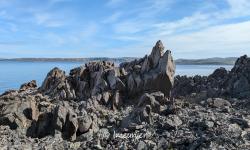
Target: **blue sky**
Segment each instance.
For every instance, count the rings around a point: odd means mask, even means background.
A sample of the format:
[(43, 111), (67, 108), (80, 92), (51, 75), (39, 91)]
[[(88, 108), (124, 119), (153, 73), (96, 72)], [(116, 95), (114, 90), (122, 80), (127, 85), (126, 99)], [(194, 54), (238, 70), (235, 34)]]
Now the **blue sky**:
[(162, 40), (166, 48), (171, 50), (175, 58), (197, 58), (238, 56), (250, 53), (250, 0), (0, 0), (0, 58), (33, 57), (122, 57), (124, 56), (141, 57), (150, 52), (153, 46), (158, 39)]

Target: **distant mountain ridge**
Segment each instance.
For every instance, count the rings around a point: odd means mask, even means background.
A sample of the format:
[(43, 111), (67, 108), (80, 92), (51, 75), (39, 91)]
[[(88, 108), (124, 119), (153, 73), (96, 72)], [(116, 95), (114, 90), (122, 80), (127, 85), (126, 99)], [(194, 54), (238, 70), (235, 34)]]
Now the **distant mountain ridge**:
[[(133, 57), (121, 57), (117, 58), (99, 57), (95, 57), (91, 58), (14, 58), (8, 59), (0, 58), (0, 61), (10, 61), (29, 62), (81, 62), (100, 61), (105, 61), (122, 62), (126, 62), (131, 61), (139, 58)], [(237, 57), (229, 57), (225, 58), (215, 57), (214, 58), (196, 59), (176, 59), (175, 62), (178, 65), (233, 65), (237, 59)]]
[(6, 59), (0, 58), (0, 61), (12, 61), (29, 62), (81, 62), (98, 61), (112, 61), (116, 62), (119, 61), (123, 62), (127, 61), (131, 61), (137, 58), (129, 57), (122, 57), (116, 58), (100, 57), (94, 57), (92, 58), (16, 58)]
[(229, 57), (225, 58), (215, 57), (213, 58), (197, 59), (179, 59), (175, 60), (176, 65), (177, 64), (186, 65), (234, 65), (234, 64), (237, 59), (237, 57)]

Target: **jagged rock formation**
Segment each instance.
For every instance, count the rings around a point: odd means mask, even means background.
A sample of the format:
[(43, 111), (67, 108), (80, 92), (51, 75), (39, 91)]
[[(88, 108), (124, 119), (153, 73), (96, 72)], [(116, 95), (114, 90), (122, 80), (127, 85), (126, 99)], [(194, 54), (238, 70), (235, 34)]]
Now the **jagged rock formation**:
[[(0, 96), (0, 149), (126, 149), (248, 149), (250, 140), (250, 125), (249, 100), (243, 98), (248, 97), (250, 76), (249, 70), (250, 62), (246, 56), (239, 58), (233, 69), (229, 72), (223, 68), (218, 69), (208, 77), (194, 76), (196, 77), (177, 76), (174, 80), (175, 67), (170, 50), (164, 51), (164, 45), (158, 40), (149, 56), (130, 62), (123, 63), (117, 68), (112, 62), (92, 62), (71, 70), (69, 75), (58, 68), (51, 69), (41, 87), (37, 88), (36, 82), (32, 81), (21, 86), (19, 90), (10, 90)], [(172, 96), (176, 98), (173, 102)], [(231, 97), (241, 98), (240, 100)]]
[(250, 78), (249, 74), (250, 70), (250, 58), (249, 58), (245, 55), (237, 59), (237, 60), (234, 66), (229, 74), (227, 85), (228, 83), (228, 90), (232, 95), (233, 97), (246, 98), (246, 97), (249, 98), (250, 96)]
[(174, 81), (175, 67), (172, 56), (171, 55), (171, 51), (167, 50), (164, 54), (164, 47), (160, 40), (158, 41), (155, 46), (154, 46), (150, 55), (148, 57), (147, 55), (143, 58), (139, 60), (136, 60), (130, 63), (123, 63), (119, 66), (123, 68), (124, 68), (127, 73), (128, 71), (127, 80), (127, 86), (129, 93), (127, 94), (132, 95), (138, 95), (136, 94), (143, 92), (141, 91), (154, 92), (159, 91), (163, 92), (166, 96), (170, 96), (170, 90), (172, 89)]
[(127, 98), (132, 97), (139, 96), (145, 92), (151, 92), (162, 91), (168, 98), (170, 95), (170, 91), (173, 85), (174, 80), (175, 66), (173, 59), (169, 50), (164, 53), (164, 48), (162, 42), (158, 41), (152, 50), (151, 54), (141, 59), (130, 62), (123, 63), (119, 67), (115, 67), (114, 63), (103, 61), (105, 62), (91, 62), (85, 65), (85, 67), (79, 67), (71, 70), (69, 76), (66, 76), (64, 71), (60, 70), (59, 68), (55, 68), (49, 72), (40, 89), (41, 92), (54, 98), (57, 99), (74, 100), (72, 99), (78, 100), (90, 98), (93, 96), (97, 96), (101, 100), (107, 103), (111, 100), (114, 106), (121, 104), (121, 97), (125, 97)]
[(174, 87), (173, 92), (176, 97), (189, 95), (192, 93), (206, 93), (206, 97), (227, 97), (238, 98), (242, 99), (250, 97), (250, 78), (249, 74), (250, 68), (250, 58), (249, 58), (245, 55), (237, 59), (237, 60), (234, 66), (231, 71), (228, 71), (224, 68), (219, 68), (215, 70), (212, 74), (206, 77), (207, 76), (198, 76), (198, 75), (193, 77), (181, 76), (176, 76), (175, 79), (175, 83)]

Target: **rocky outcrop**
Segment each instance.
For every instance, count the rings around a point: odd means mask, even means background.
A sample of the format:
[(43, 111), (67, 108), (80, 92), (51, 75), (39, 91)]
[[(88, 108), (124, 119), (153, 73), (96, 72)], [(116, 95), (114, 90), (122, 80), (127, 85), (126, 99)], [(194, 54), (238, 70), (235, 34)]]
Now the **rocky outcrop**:
[(55, 99), (72, 99), (76, 98), (74, 89), (72, 89), (70, 84), (66, 77), (65, 72), (56, 67), (57, 68), (52, 69), (47, 75), (47, 76), (43, 82), (42, 86), (39, 89), (41, 92), (54, 98)]
[(249, 58), (245, 55), (237, 59), (237, 60), (234, 66), (230, 72), (229, 74), (227, 83), (226, 83), (228, 87), (227, 86), (227, 91), (234, 97), (243, 98), (250, 97), (250, 73), (249, 75), (250, 69), (250, 58)]
[(206, 77), (207, 76), (198, 76), (198, 75), (193, 77), (181, 76), (176, 76), (175, 79), (175, 84), (173, 90), (175, 97), (182, 96), (186, 96), (191, 94), (192, 93), (197, 93), (206, 92), (208, 98), (209, 97), (229, 97), (238, 98), (242, 99), (250, 97), (250, 58), (249, 58), (245, 55), (244, 55), (237, 60), (234, 66), (231, 71), (228, 71), (224, 68), (219, 68), (215, 70), (212, 74)]
[(171, 51), (167, 50), (164, 54), (164, 47), (161, 41), (158, 41), (152, 50), (151, 54), (148, 57), (147, 55), (143, 58), (139, 60), (136, 60), (130, 63), (121, 63), (120, 67), (125, 69), (128, 73), (127, 78), (127, 83), (128, 95), (138, 95), (138, 93), (143, 93), (143, 91), (150, 92), (154, 92), (159, 91), (163, 92), (166, 96), (170, 97), (170, 90), (173, 88), (175, 69), (175, 65), (173, 59), (171, 55)]
[(150, 55), (138, 60), (121, 64), (119, 67), (115, 67), (113, 63), (104, 61), (102, 62), (91, 62), (87, 64), (83, 67), (79, 67), (71, 70), (69, 76), (66, 76), (64, 71), (57, 68), (52, 69), (48, 74), (42, 85), (39, 89), (42, 93), (48, 95), (54, 99), (60, 99), (69, 100), (73, 99), (77, 100), (86, 99), (96, 96), (105, 101), (103, 103), (112, 103), (114, 109), (118, 108), (124, 97), (137, 97), (141, 95), (145, 92), (155, 92), (160, 91), (164, 93), (166, 97), (170, 97), (170, 91), (173, 85), (174, 81), (175, 65), (170, 51), (168, 49), (164, 54), (164, 47), (161, 41), (158, 41), (155, 46), (154, 46)]

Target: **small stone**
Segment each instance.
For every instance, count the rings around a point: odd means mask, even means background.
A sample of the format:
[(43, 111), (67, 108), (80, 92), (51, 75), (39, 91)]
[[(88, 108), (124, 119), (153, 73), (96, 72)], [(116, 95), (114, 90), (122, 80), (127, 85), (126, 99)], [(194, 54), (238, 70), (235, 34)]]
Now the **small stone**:
[(108, 92), (104, 92), (102, 96), (102, 97), (104, 104), (108, 104), (110, 97), (110, 93)]
[(220, 108), (231, 107), (231, 103), (229, 101), (219, 98), (215, 98), (213, 101), (213, 106), (217, 108)]
[(228, 128), (228, 130), (234, 137), (238, 137), (241, 136), (242, 132), (242, 130), (238, 124), (230, 124)]
[(175, 128), (183, 124), (182, 123), (182, 122), (180, 118), (176, 115), (169, 115), (166, 120), (165, 124), (170, 128)]
[(84, 133), (88, 131), (91, 126), (92, 122), (92, 120), (90, 116), (86, 115), (78, 117), (78, 130), (82, 133)]
[(145, 142), (141, 141), (137, 144), (137, 150), (147, 150), (147, 146)]

